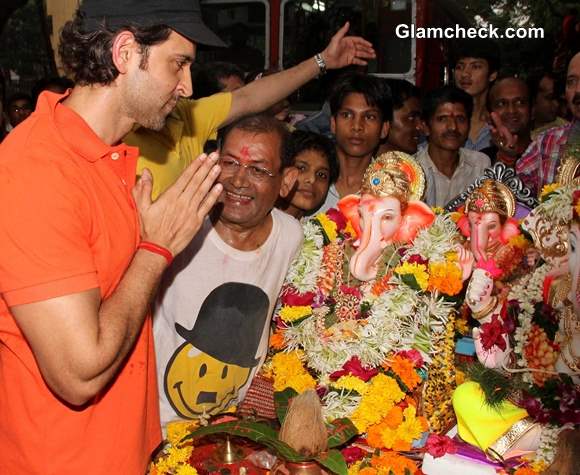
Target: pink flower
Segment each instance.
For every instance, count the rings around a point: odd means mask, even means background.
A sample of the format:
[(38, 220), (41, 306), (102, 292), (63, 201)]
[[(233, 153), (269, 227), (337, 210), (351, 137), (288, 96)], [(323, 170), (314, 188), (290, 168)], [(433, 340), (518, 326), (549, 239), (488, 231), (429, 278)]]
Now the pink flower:
[(341, 450), (341, 452), (347, 464), (354, 463), (364, 458), (367, 452), (358, 447), (352, 446), (351, 447), (347, 447)]
[(366, 382), (379, 373), (379, 371), (375, 369), (367, 369), (363, 367), (358, 357), (354, 356), (347, 362), (343, 366), (341, 370), (334, 372), (330, 376), (330, 380), (338, 380), (341, 376), (350, 375), (355, 376)]
[(490, 258), (491, 259), (478, 261), (476, 264), (476, 268), (482, 269), (490, 273), (490, 274), (493, 279), (497, 279), (502, 276), (503, 272), (500, 268), (498, 268), (494, 259)]
[(312, 304), (316, 295), (312, 292), (308, 292), (301, 294), (294, 289), (287, 287), (281, 296), (281, 300), (282, 304), (290, 306), (307, 306)]
[(423, 357), (419, 351), (414, 349), (410, 349), (412, 350), (406, 350), (400, 351), (396, 354), (398, 354), (412, 361), (415, 367), (415, 368), (419, 368), (423, 367), (424, 363)]
[(457, 448), (453, 440), (447, 436), (431, 433), (429, 436), (425, 446), (426, 451), (435, 458), (439, 458), (448, 453), (453, 454), (457, 452)]
[(347, 223), (346, 219), (342, 213), (338, 210), (334, 208), (330, 208), (326, 213), (327, 217), (333, 221), (334, 221), (337, 226), (337, 231), (341, 231), (345, 228)]

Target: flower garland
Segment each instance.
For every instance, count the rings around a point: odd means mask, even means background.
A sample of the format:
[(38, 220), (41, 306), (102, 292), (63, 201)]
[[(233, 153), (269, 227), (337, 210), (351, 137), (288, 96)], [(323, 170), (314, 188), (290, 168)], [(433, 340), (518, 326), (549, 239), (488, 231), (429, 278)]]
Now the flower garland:
[(149, 473), (152, 475), (198, 475), (197, 470), (188, 463), (193, 450), (193, 446), (191, 442), (181, 443), (182, 439), (199, 425), (196, 421), (189, 420), (187, 421), (175, 421), (168, 424), (167, 429), (167, 437), (168, 443), (161, 452), (151, 464)]
[[(341, 213), (331, 210), (306, 222), (303, 250), (291, 265), (275, 315), (275, 330), (271, 340), (271, 353), (262, 370), (264, 376), (272, 378), (276, 391), (290, 387), (299, 392), (315, 386), (321, 397), (324, 415), (328, 420), (349, 417), (360, 434), (365, 436), (364, 443), (367, 449), (348, 471), (354, 474), (374, 474), (405, 473), (404, 467), (414, 473), (417, 469), (415, 463), (395, 451), (409, 451), (429, 428), (427, 418), (417, 412), (418, 402), (429, 364), (445, 352), (445, 363), (440, 370), (454, 375), (446, 346), (437, 346), (447, 339), (448, 328), (454, 328), (453, 310), (457, 306), (456, 297), (464, 287), (455, 249), (459, 238), (455, 225), (448, 215), (438, 215), (430, 228), (420, 230), (412, 244), (387, 247), (379, 264), (376, 280), (369, 282), (360, 282), (350, 276), (348, 261), (353, 231)], [(450, 400), (450, 392), (438, 399)]]

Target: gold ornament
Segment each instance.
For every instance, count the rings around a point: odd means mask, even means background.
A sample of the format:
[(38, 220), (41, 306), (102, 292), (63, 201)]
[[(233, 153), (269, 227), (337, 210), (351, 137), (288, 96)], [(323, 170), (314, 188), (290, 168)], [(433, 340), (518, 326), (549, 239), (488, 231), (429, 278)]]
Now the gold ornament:
[(472, 211), (480, 213), (489, 212), (494, 212), (506, 217), (512, 217), (515, 212), (515, 198), (509, 189), (503, 183), (488, 179), (483, 181), (481, 185), (472, 192), (467, 199), (465, 206), (466, 212)]
[(420, 200), (423, 195), (425, 188), (425, 176), (421, 167), (411, 156), (401, 152), (387, 152), (377, 157), (369, 166), (365, 172), (361, 192), (383, 197), (391, 196), (399, 199), (403, 204), (409, 201)]

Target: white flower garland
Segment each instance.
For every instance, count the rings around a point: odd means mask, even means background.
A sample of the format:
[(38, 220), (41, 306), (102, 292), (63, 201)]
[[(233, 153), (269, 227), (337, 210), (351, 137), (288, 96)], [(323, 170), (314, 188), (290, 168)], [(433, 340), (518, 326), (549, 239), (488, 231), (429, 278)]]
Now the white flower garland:
[(316, 290), (317, 279), (319, 274), (323, 256), (323, 248), (324, 242), (323, 233), (320, 227), (309, 219), (303, 226), (304, 239), (300, 253), (296, 256), (289, 269), (286, 279), (286, 284), (292, 284), (300, 293), (312, 292)]
[[(543, 283), (547, 275), (552, 268), (547, 264), (543, 264), (534, 271), (529, 278), (523, 278), (517, 284), (513, 285), (508, 295), (508, 300), (517, 300), (521, 310), (518, 315), (518, 326), (515, 331), (514, 337), (516, 342), (514, 350), (517, 359), (516, 363), (519, 368), (528, 368), (528, 363), (524, 353), (524, 346), (531, 328), (534, 311), (534, 305), (543, 300)], [(533, 381), (530, 373), (524, 373), (522, 378), (529, 383)]]

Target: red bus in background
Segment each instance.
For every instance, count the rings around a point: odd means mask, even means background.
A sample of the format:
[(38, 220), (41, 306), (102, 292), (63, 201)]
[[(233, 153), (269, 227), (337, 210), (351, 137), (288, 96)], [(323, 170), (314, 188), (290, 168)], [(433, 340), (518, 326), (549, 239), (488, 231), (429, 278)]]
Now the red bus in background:
[(453, 0), (201, 0), (204, 20), (230, 47), (219, 49), (199, 49), (198, 56), (200, 63), (215, 60), (234, 62), (247, 72), (264, 69), (282, 69), (296, 64), (322, 50), (332, 35), (346, 21), (351, 22), (350, 34), (360, 35), (372, 42), (377, 52), (377, 59), (369, 64), (368, 72), (379, 76), (406, 79), (427, 90), (440, 86), (446, 81), (448, 68), (448, 46), (444, 40), (399, 38), (394, 34), (398, 24), (413, 25), (417, 27), (444, 27), (458, 24), (469, 27), (469, 23), (459, 4)]

